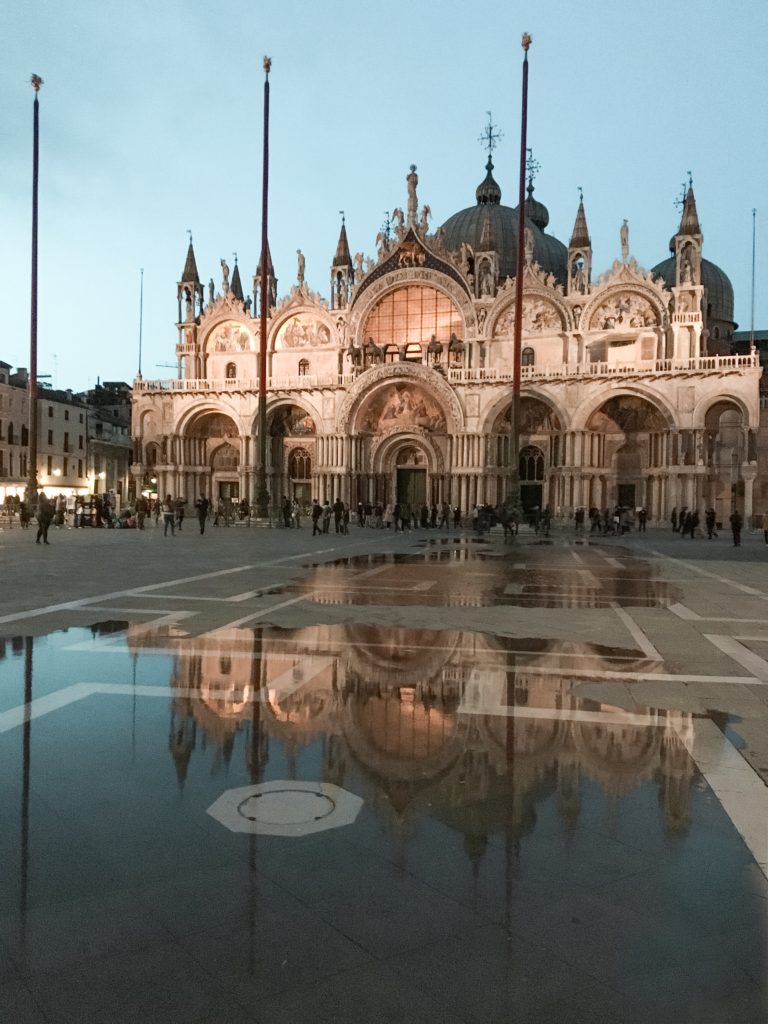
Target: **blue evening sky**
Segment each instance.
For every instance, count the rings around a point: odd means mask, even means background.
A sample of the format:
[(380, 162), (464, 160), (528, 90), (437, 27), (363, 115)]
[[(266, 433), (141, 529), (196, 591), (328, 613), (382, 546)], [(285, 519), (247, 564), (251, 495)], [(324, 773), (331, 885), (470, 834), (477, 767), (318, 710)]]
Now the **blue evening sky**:
[(751, 207), (758, 207), (756, 327), (768, 328), (768, 144), (766, 132), (768, 5), (762, 0), (673, 0), (509, 3), (448, 0), (331, 0), (217, 5), (202, 1), (14, 0), (0, 9), (0, 273), (5, 299), (0, 358), (14, 365), (28, 365), (32, 94), (29, 73), (41, 74), (40, 373), (56, 374), (56, 386), (81, 389), (101, 378), (132, 380), (137, 368), (139, 268), (145, 268), (143, 376), (172, 376), (160, 363), (174, 363), (176, 290), (191, 227), (201, 279), (220, 281), (219, 260), (236, 251), (247, 291), (259, 256), (263, 54), (272, 56), (270, 242), (282, 294), (295, 279), (297, 247), (305, 252), (308, 284), (325, 295), (343, 208), (352, 250), (371, 254), (386, 210), (406, 205), (405, 175), (411, 162), (418, 164), (419, 202), (431, 205), (435, 226), (469, 204), (484, 173), (485, 154), (477, 142), (489, 109), (505, 135), (493, 157), (505, 204), (516, 205), (522, 30), (531, 34), (529, 141), (541, 166), (535, 196), (550, 209), (550, 231), (567, 243), (582, 185), (598, 274), (619, 253), (619, 225), (628, 218), (632, 253), (648, 269), (665, 257), (680, 216), (673, 202), (691, 169), (708, 258), (722, 266), (734, 284), (739, 327), (750, 327)]

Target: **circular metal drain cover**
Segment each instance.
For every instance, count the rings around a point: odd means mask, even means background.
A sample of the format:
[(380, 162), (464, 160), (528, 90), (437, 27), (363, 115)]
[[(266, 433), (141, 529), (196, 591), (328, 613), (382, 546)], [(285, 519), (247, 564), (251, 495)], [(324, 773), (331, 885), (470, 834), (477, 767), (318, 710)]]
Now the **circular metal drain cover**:
[(329, 783), (288, 781), (284, 780), (259, 784), (226, 791), (208, 809), (207, 813), (233, 832), (296, 837), (349, 824), (355, 820), (363, 803), (362, 799), (346, 790)]

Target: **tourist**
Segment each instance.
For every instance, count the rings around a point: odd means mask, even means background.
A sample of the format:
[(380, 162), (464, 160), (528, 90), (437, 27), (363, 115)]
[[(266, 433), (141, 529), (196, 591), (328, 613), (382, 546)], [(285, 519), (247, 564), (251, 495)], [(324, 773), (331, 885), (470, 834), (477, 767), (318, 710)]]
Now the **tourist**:
[(716, 525), (716, 514), (714, 508), (710, 508), (706, 510), (705, 517), (705, 523), (707, 531), (708, 539), (717, 538)]
[(364, 527), (366, 519), (365, 514), (365, 510), (364, 506), (362, 502), (358, 502), (357, 509), (357, 520), (359, 526)]
[(671, 513), (670, 520), (673, 533), (678, 531), (678, 514), (677, 507), (674, 507)]
[(762, 515), (762, 528), (764, 536), (764, 540), (767, 545), (768, 543), (768, 510)]
[(323, 509), (316, 497), (313, 501), (311, 512), (311, 516), (313, 527), (312, 536), (318, 535), (322, 532), (320, 523), (323, 515)]
[(433, 529), (437, 528), (438, 520), (438, 509), (437, 504), (433, 502), (430, 509), (430, 527)]
[(332, 517), (332, 508), (328, 499), (326, 498), (325, 502), (322, 508), (322, 533), (327, 534), (329, 533), (331, 517)]
[(292, 505), (292, 517), (293, 523), (297, 529), (301, 527), (301, 508), (298, 500), (294, 498)]
[(638, 512), (638, 532), (646, 532), (646, 528), (648, 516), (647, 510), (643, 506)]
[(164, 523), (164, 536), (167, 536), (170, 526), (171, 535), (175, 536), (175, 509), (174, 502), (170, 494), (165, 497), (162, 507), (162, 511)]
[(44, 544), (48, 545), (48, 531), (54, 516), (54, 508), (53, 503), (49, 501), (44, 491), (41, 491), (39, 495), (36, 516), (38, 524), (36, 543), (39, 544), (42, 538)]
[(443, 501), (440, 507), (440, 513), (439, 528), (449, 528), (450, 508), (447, 502)]
[(140, 494), (136, 501), (136, 513), (137, 527), (139, 530), (143, 530), (146, 516), (147, 514), (149, 505), (146, 497)]
[(202, 495), (195, 501), (195, 508), (199, 524), (200, 534), (204, 535), (206, 521), (210, 507), (210, 503), (204, 495)]
[(401, 532), (403, 533), (410, 532), (411, 520), (411, 509), (409, 503), (405, 502), (400, 505), (400, 514)]
[(174, 510), (177, 530), (181, 531), (185, 513), (185, 508), (186, 500), (179, 496), (174, 503)]
[(391, 503), (388, 503), (385, 508), (384, 513), (383, 521), (384, 527), (388, 529), (391, 528), (392, 523), (393, 519), (393, 507)]
[(453, 525), (455, 529), (459, 528), (461, 524), (461, 511), (459, 506), (455, 506), (453, 512)]
[(344, 503), (338, 496), (332, 507), (335, 529), (335, 533), (339, 534), (344, 532), (344, 516), (345, 508)]
[(734, 546), (740, 546), (741, 530), (742, 532), (743, 520), (741, 514), (738, 509), (734, 509), (730, 516), (730, 521), (733, 538), (733, 542)]
[(291, 528), (291, 516), (292, 510), (290, 501), (287, 497), (283, 497), (281, 501), (281, 512), (284, 528)]
[(581, 534), (584, 528), (585, 514), (585, 510), (582, 506), (576, 509), (574, 516), (574, 528), (576, 534)]

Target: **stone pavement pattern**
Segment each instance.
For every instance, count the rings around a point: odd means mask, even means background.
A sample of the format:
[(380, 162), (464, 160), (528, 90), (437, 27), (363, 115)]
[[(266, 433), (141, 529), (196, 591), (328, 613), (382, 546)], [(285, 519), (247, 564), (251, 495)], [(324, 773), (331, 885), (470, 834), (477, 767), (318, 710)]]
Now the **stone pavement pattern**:
[[(0, 1019), (19, 1021), (360, 1021), (762, 1022), (768, 1018), (768, 655), (766, 547), (753, 535), (736, 551), (725, 540), (685, 542), (660, 531), (626, 538), (521, 535), (513, 542), (426, 530), (403, 536), (353, 527), (349, 536), (310, 538), (310, 531), (225, 529), (164, 539), (160, 532), (54, 531), (50, 549), (36, 549), (23, 534), (0, 535), (0, 795), (3, 883), (0, 887)], [(210, 811), (227, 799), (243, 830), (233, 831)]]

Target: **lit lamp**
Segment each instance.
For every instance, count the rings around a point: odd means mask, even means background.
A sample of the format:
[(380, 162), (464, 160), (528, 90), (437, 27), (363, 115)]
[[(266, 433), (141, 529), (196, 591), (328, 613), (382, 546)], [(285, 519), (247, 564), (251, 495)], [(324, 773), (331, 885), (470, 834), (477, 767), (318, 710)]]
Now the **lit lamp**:
[(62, 470), (59, 468), (57, 468), (53, 470), (53, 474), (52, 475), (56, 477), (60, 477), (62, 474)]

